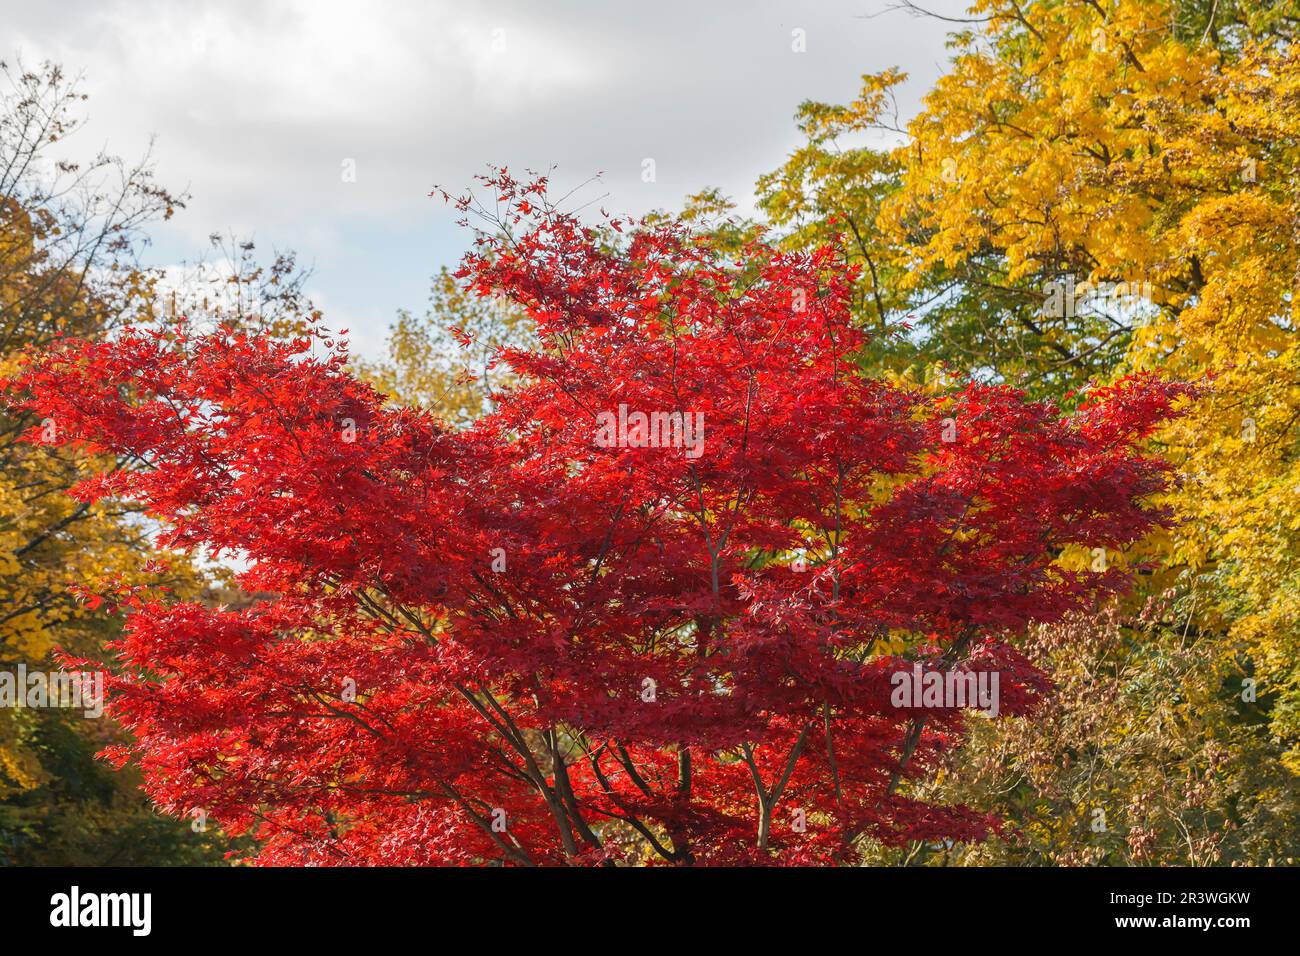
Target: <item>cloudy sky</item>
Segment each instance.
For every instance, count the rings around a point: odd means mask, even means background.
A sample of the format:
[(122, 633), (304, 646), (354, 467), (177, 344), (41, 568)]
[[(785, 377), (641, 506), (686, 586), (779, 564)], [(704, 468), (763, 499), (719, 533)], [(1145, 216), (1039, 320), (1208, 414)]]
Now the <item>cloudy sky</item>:
[[(51, 59), (84, 76), (90, 122), (78, 135), (88, 153), (104, 145), (130, 159), (153, 141), (160, 181), (193, 194), (188, 209), (156, 232), (151, 259), (160, 265), (203, 254), (213, 230), (253, 237), (260, 250), (293, 249), (314, 269), (310, 287), (333, 327), (350, 327), (355, 350), (375, 355), (398, 307), (423, 308), (431, 272), (458, 259), (467, 241), (452, 212), (427, 194), (436, 183), (458, 192), (488, 163), (555, 170), (556, 184), (568, 186), (600, 173), (604, 208), (626, 214), (678, 206), (685, 194), (716, 185), (746, 206), (755, 180), (798, 143), (791, 116), (802, 99), (843, 101), (857, 92), (861, 74), (897, 65), (912, 76), (899, 103), (907, 115), (946, 65), (945, 23), (890, 10), (893, 0), (556, 2), (337, 2), (321, 0), (141, 2), (0, 0), (0, 58)], [(955, 15), (963, 0), (930, 0), (927, 9)], [(643, 160), (654, 159), (656, 182), (642, 182)], [(806, 52), (794, 52), (794, 30), (804, 30)], [(354, 163), (355, 182), (344, 181), (344, 163)]]

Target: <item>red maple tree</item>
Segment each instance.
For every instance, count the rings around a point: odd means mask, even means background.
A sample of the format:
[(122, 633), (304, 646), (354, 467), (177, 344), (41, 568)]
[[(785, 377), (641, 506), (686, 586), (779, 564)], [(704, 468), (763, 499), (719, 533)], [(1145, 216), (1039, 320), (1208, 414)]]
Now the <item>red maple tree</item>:
[(223, 329), (199, 337), (139, 329), (102, 342), (67, 341), (31, 359), (13, 399), (58, 422), (57, 439), (110, 450), (133, 465), (83, 482), (79, 496), (132, 498), (163, 522), (168, 545), (243, 555), (245, 588), (268, 597), (238, 611), (132, 593), (111, 683), (110, 711), (134, 733), (132, 747), (154, 801), (172, 814), (203, 812), (231, 833), (256, 832), (259, 862), (281, 864), (818, 863), (853, 859), (856, 840), (978, 839), (997, 823), (964, 807), (928, 805), (899, 791), (961, 741), (969, 707), (894, 705), (894, 674), (923, 670), (998, 674), (1000, 716), (1028, 713), (1047, 682), (1013, 649), (1016, 636), (1125, 585), (1120, 569), (1070, 571), (1056, 560), (1065, 545), (1120, 550), (1166, 518), (1147, 503), (1169, 480), (1163, 464), (1137, 447), (1185, 390), (1147, 377), (1100, 389), (1073, 415), (1004, 387), (971, 384), (940, 397), (870, 378), (855, 363), (865, 336), (850, 320), (854, 276), (836, 252), (790, 253), (757, 241), (736, 256), (679, 225), (611, 222), (620, 242), (552, 206), (542, 178), (520, 183), (501, 170), (486, 180), (508, 229), (482, 233), (459, 274), (478, 293), (508, 296), (537, 323), (542, 348), (502, 354), (524, 381), (470, 430), (453, 431), (427, 412), (394, 406), (348, 373), (344, 348)]

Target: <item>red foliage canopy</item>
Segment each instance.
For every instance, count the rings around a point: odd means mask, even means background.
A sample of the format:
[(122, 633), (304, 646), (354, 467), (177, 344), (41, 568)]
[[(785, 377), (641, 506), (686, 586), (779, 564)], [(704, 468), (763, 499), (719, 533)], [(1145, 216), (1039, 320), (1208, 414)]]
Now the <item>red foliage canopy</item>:
[(1121, 571), (1068, 571), (1054, 561), (1067, 543), (1118, 550), (1165, 519), (1144, 502), (1168, 480), (1164, 466), (1135, 447), (1177, 400), (1181, 388), (1146, 378), (1099, 390), (1072, 416), (1003, 387), (971, 385), (941, 398), (867, 378), (853, 362), (864, 336), (850, 321), (851, 274), (833, 252), (786, 253), (760, 242), (733, 256), (677, 225), (635, 226), (615, 246), (547, 201), (544, 180), (519, 184), (503, 171), (487, 180), (512, 229), (480, 237), (460, 276), (480, 293), (508, 296), (538, 322), (544, 348), (504, 355), (525, 381), (470, 431), (454, 432), (425, 412), (394, 406), (348, 373), (342, 350), (224, 330), (198, 337), (134, 330), (106, 342), (67, 341), (34, 359), (17, 385), (23, 403), (58, 422), (58, 437), (122, 455), (135, 465), (84, 482), (78, 494), (135, 499), (165, 523), (169, 544), (245, 555), (244, 587), (270, 597), (240, 611), (133, 596), (111, 689), (111, 711), (131, 729), (150, 795), (170, 813), (204, 812), (231, 832), (256, 831), (259, 862), (281, 864), (809, 863), (850, 859), (854, 840), (979, 839), (994, 823), (964, 808), (917, 803), (898, 789), (961, 739), (968, 708), (894, 705), (891, 675), (913, 669), (997, 673), (1000, 715), (1027, 713), (1046, 682), (1013, 649), (1016, 635), (1124, 585)]

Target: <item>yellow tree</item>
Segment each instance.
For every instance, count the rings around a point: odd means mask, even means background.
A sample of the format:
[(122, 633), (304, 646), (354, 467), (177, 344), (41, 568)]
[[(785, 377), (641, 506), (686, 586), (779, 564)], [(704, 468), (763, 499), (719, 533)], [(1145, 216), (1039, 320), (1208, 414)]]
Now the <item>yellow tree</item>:
[[(24, 355), (60, 335), (99, 336), (127, 322), (152, 317), (155, 279), (134, 259), (145, 223), (169, 215), (179, 202), (154, 182), (147, 162), (132, 167), (103, 155), (84, 165), (50, 158), (51, 149), (76, 130), (81, 95), (56, 66), (31, 71), (0, 65), (0, 267), (0, 378), (16, 371)], [(170, 576), (146, 572), (146, 562), (161, 556), (151, 543), (147, 521), (109, 505), (89, 505), (63, 493), (78, 478), (114, 464), (23, 440), (32, 434), (57, 432), (57, 420), (14, 414), (0, 401), (0, 672), (48, 674), (58, 669), (50, 651), (59, 647), (94, 659), (117, 628), (112, 617), (82, 605), (72, 588), (94, 589), (105, 584), (164, 584), (196, 591), (199, 581), (188, 566), (178, 563)], [(211, 855), (209, 840), (155, 816), (131, 781), (96, 765), (92, 753), (114, 740), (110, 721), (87, 719), (77, 710), (17, 707), (8, 699), (0, 710), (0, 863), (78, 863), (198, 861)]]
[[(1185, 519), (1170, 554), (1171, 562), (1201, 571), (1196, 597), (1201, 618), (1219, 618), (1250, 652), (1262, 693), (1277, 694), (1273, 726), (1292, 746), (1286, 760), (1300, 766), (1300, 448), (1300, 375), (1295, 298), (1300, 238), (1300, 58), (1295, 49), (1296, 5), (1174, 4), (1160, 0), (1030, 3), (981, 0), (972, 11), (985, 28), (961, 37), (951, 72), (936, 84), (897, 155), (906, 165), (904, 183), (879, 216), (918, 286), (937, 270), (996, 268), (1001, 285), (1018, 291), (1049, 318), (1075, 321), (1058, 344), (1081, 361), (1117, 340), (1127, 348), (1120, 370), (1158, 368), (1178, 377), (1214, 376), (1214, 394), (1164, 436), (1187, 481), (1172, 501)], [(1106, 324), (1090, 329), (1084, 321), (1097, 316)]]

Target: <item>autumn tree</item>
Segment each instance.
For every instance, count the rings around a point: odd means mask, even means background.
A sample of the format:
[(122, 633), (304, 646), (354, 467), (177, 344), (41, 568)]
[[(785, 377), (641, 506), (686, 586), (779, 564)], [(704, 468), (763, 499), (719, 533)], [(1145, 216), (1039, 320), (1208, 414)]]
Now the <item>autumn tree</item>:
[(204, 812), (232, 832), (256, 832), (263, 864), (797, 863), (854, 860), (858, 843), (983, 838), (998, 821), (959, 804), (925, 803), (902, 792), (964, 738), (969, 710), (933, 697), (902, 703), (895, 675), (999, 675), (999, 717), (1030, 712), (1046, 683), (1014, 645), (1032, 622), (1053, 622), (1126, 585), (1126, 571), (1067, 568), (1056, 558), (1071, 547), (1119, 550), (1164, 520), (1148, 499), (1166, 488), (1166, 467), (1136, 445), (1171, 412), (1183, 389), (1146, 376), (1099, 389), (1071, 416), (1003, 387), (972, 385), (937, 398), (865, 376), (850, 359), (866, 341), (851, 312), (859, 277), (834, 249), (790, 253), (754, 241), (740, 259), (678, 224), (610, 221), (597, 231), (549, 204), (543, 179), (519, 183), (502, 170), (484, 180), (504, 224), (470, 194), (456, 201), (468, 220), (489, 220), (458, 276), (475, 295), (504, 295), (537, 327), (540, 347), (501, 354), (520, 382), (472, 427), (454, 431), (425, 411), (397, 406), (346, 372), (346, 352), (232, 329), (184, 340), (147, 328), (98, 342), (66, 341), (37, 356), (14, 388), (23, 409), (61, 422), (58, 440), (132, 463), (79, 484), (79, 497), (136, 500), (168, 528), (168, 544), (243, 555), (245, 588), (271, 596), (248, 608), (217, 608), (126, 589), (108, 597), (127, 615), (110, 706), (134, 735), (115, 757), (138, 760), (151, 796), (169, 813)]

